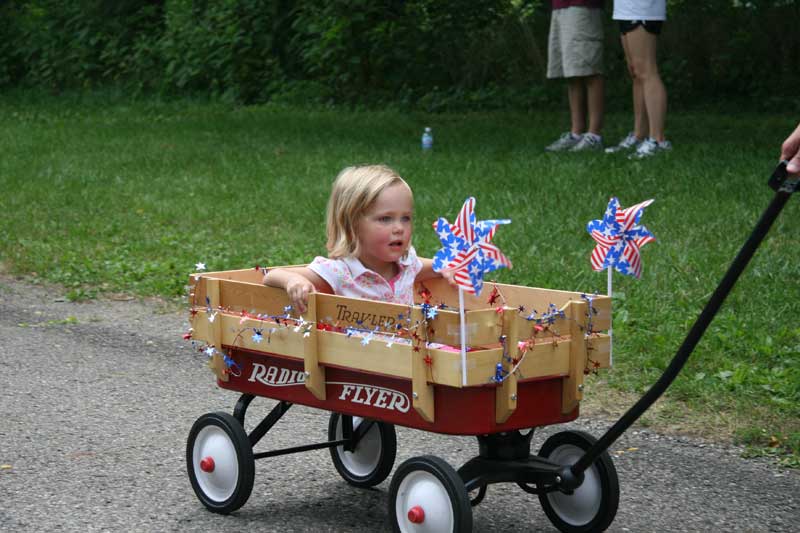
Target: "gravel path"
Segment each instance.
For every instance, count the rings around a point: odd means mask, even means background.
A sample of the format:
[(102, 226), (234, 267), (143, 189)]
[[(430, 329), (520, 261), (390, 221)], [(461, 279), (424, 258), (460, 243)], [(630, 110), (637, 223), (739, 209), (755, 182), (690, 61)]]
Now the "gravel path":
[[(187, 317), (156, 302), (120, 301), (66, 302), (55, 292), (0, 276), (0, 456), (0, 531), (251, 531), (310, 532), (331, 531), (373, 532), (388, 530), (387, 506), (388, 480), (371, 490), (354, 489), (338, 477), (325, 450), (257, 461), (255, 486), (248, 502), (234, 514), (220, 517), (205, 510), (193, 494), (185, 469), (185, 441), (194, 419), (208, 411), (232, 411), (237, 395), (217, 388), (202, 356), (181, 339)], [(640, 429), (627, 432), (612, 448), (621, 487), (619, 512), (609, 531), (800, 531), (800, 472), (782, 469), (765, 461), (740, 459), (740, 448)], [(484, 502), (473, 510), (475, 532), (554, 531), (536, 499), (508, 483), (490, 486)], [(457, 467), (478, 453), (474, 438), (442, 436), (398, 427), (398, 464), (414, 455), (435, 454)], [(297, 406), (266, 436), (266, 450), (325, 440), (328, 413)], [(600, 435), (613, 421), (585, 416), (569, 426)], [(248, 412), (263, 415), (275, 402), (258, 398)], [(562, 428), (547, 427), (534, 438), (536, 450), (547, 435)]]

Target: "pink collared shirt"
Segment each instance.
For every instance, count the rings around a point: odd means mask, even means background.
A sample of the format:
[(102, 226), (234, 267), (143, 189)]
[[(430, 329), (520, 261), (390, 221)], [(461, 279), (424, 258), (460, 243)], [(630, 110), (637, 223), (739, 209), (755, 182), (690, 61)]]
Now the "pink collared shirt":
[(329, 284), (336, 295), (411, 305), (413, 304), (413, 290), (415, 278), (422, 268), (422, 262), (417, 256), (413, 247), (409, 247), (406, 257), (398, 262), (399, 272), (397, 276), (389, 281), (373, 271), (367, 268), (356, 257), (348, 257), (340, 259), (332, 259), (319, 256), (307, 267), (323, 278)]

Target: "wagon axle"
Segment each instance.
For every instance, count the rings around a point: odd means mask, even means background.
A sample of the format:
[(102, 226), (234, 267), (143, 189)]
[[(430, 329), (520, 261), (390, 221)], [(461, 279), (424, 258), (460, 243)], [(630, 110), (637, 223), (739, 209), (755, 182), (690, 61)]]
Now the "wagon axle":
[(417, 524), (423, 523), (425, 518), (425, 513), (422, 507), (417, 505), (411, 508), (408, 512), (408, 518), (410, 522)]
[(215, 460), (209, 456), (204, 458), (200, 462), (200, 467), (203, 472), (209, 473), (214, 471), (215, 467)]

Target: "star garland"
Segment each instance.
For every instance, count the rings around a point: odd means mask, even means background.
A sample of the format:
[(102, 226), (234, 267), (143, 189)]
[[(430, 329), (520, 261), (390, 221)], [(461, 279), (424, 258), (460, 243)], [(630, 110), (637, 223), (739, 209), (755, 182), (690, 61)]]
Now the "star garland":
[[(390, 349), (395, 342), (411, 343), (413, 354), (422, 353), (422, 347), (426, 348), (423, 360), (427, 368), (429, 380), (434, 382), (433, 367), (434, 360), (427, 350), (431, 343), (428, 339), (436, 333), (431, 323), (437, 317), (439, 310), (450, 308), (442, 302), (435, 305), (431, 304), (432, 292), (422, 284), (418, 293), (423, 303), (409, 307), (406, 313), (399, 314), (394, 325), (388, 322), (370, 329), (362, 327), (363, 322), (359, 320), (356, 325), (342, 328), (339, 322), (333, 322), (331, 317), (315, 322), (292, 316), (293, 306), (286, 306), (280, 315), (253, 313), (242, 310), (238, 311), (240, 325), (249, 319), (261, 322), (258, 326), (247, 326), (235, 331), (232, 349), (241, 344), (246, 334), (256, 345), (266, 340), (270, 345), (272, 335), (279, 331), (292, 331), (308, 337), (313, 329), (343, 333), (349, 338), (357, 338), (362, 346), (367, 346), (374, 340), (380, 340)], [(498, 341), (502, 348), (501, 358), (495, 367), (495, 373), (487, 379), (489, 383), (501, 383), (515, 373), (519, 379), (524, 379), (520, 367), (526, 356), (538, 344), (550, 341), (555, 348), (564, 337), (553, 327), (558, 319), (569, 320), (564, 312), (551, 303), (542, 314), (532, 309), (529, 313), (523, 304), (516, 308), (516, 313), (526, 319), (532, 326), (526, 340), (518, 341), (517, 348), (509, 347), (506, 336), (500, 336)], [(183, 335), (183, 340), (191, 340), (193, 347), (210, 358), (219, 353), (225, 366), (223, 372), (235, 376), (241, 375), (242, 368), (223, 350), (207, 343), (201, 346), (193, 339), (193, 328)], [(502, 330), (507, 300), (494, 282), (487, 301), (491, 306), (500, 303), (495, 309), (500, 321), (498, 325)], [(588, 304), (586, 328), (580, 326), (587, 336), (596, 335), (591, 318), (599, 312), (592, 304), (595, 296), (580, 295)], [(212, 324), (220, 313), (233, 314), (237, 312), (227, 307), (211, 308), (210, 299), (206, 297), (205, 308), (207, 319)], [(583, 374), (597, 373), (601, 363), (588, 357)], [(411, 311), (415, 307), (421, 308), (422, 320), (412, 324)], [(192, 304), (189, 317), (193, 318), (197, 315), (196, 293), (190, 292)], [(197, 270), (205, 270), (205, 263), (196, 263)], [(505, 371), (503, 362), (509, 363), (512, 367)], [(195, 275), (195, 282), (203, 276)], [(265, 270), (256, 265), (255, 270)]]

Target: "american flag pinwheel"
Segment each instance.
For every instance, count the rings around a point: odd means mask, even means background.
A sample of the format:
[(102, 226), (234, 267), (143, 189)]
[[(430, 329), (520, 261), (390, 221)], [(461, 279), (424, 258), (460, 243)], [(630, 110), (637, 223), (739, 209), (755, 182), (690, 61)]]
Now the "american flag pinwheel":
[(491, 240), (499, 225), (511, 223), (509, 219), (477, 221), (474, 211), (475, 199), (470, 197), (464, 203), (455, 222), (451, 224), (444, 218), (440, 218), (432, 225), (438, 235), (443, 247), (433, 258), (433, 267), (436, 272), (451, 268), (454, 272), (454, 279), (458, 285), (468, 292), (479, 295), (483, 284), (483, 276), (487, 273), (504, 267), (511, 268), (511, 263)]
[(640, 252), (641, 247), (656, 239), (644, 226), (638, 224), (644, 209), (652, 203), (652, 199), (640, 203), (625, 209), (621, 209), (617, 198), (612, 196), (602, 219), (593, 220), (587, 224), (587, 231), (597, 243), (591, 255), (591, 265), (594, 270), (599, 271), (612, 267), (623, 274), (640, 278), (642, 268)]

